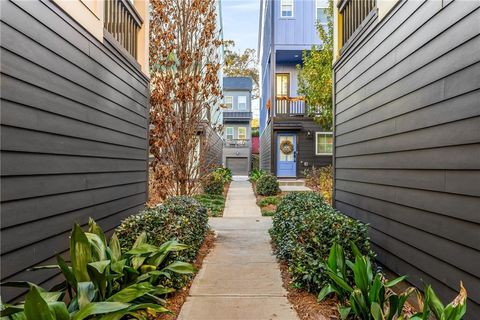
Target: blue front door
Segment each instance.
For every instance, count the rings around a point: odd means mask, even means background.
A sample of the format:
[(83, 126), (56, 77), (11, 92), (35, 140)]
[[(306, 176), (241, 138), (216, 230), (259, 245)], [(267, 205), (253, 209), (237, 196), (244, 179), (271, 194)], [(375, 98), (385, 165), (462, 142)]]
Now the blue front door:
[(296, 133), (279, 133), (277, 136), (277, 177), (296, 177)]

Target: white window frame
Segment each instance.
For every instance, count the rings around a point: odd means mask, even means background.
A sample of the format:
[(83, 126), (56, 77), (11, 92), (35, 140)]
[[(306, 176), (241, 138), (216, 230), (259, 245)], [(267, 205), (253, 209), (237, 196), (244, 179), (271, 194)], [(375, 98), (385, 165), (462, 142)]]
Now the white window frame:
[[(233, 96), (225, 96), (225, 105), (227, 110), (232, 110), (234, 107), (234, 101)], [(227, 100), (231, 100), (231, 107), (228, 107), (229, 102), (227, 102)]]
[[(329, 2), (327, 1), (329, 0), (316, 0), (315, 13), (315, 21), (318, 22), (319, 22), (318, 13), (318, 9), (320, 8), (324, 9), (328, 9)], [(323, 2), (326, 2), (326, 7), (319, 5)], [(326, 25), (327, 23), (326, 21), (325, 23), (321, 23), (322, 25)]]
[[(241, 110), (246, 110), (247, 108), (247, 96), (238, 96), (238, 109)], [(244, 102), (240, 102), (241, 98), (244, 99)], [(241, 105), (244, 105), (244, 107), (241, 107)]]
[[(333, 132), (315, 132), (315, 154), (318, 155), (332, 155), (333, 153)], [(318, 146), (318, 139), (319, 135), (328, 135), (332, 136), (332, 152), (328, 153), (319, 153)]]
[[(227, 127), (225, 128), (226, 140), (234, 140), (235, 136), (234, 135), (234, 127)], [(229, 134), (229, 132), (231, 129), (231, 134)], [(229, 135), (231, 135), (231, 138), (229, 138)]]
[[(294, 0), (281, 0), (280, 3), (280, 17), (285, 19), (289, 19), (294, 18)], [(285, 16), (284, 17), (282, 7), (285, 5), (291, 5), (291, 16)], [(285, 2), (290, 2), (286, 4), (285, 3)]]
[[(247, 138), (247, 128), (245, 127), (238, 127), (237, 131), (238, 135), (237, 136), (239, 140), (246, 140)], [(240, 135), (242, 134), (240, 132), (241, 130), (244, 131), (244, 137), (243, 139)]]

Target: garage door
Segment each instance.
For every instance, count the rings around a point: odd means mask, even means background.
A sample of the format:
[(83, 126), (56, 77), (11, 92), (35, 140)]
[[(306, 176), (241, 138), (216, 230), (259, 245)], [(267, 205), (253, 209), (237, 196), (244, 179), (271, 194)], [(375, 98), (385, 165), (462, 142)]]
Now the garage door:
[(226, 166), (231, 169), (233, 175), (248, 175), (248, 158), (231, 157), (227, 157), (226, 160)]

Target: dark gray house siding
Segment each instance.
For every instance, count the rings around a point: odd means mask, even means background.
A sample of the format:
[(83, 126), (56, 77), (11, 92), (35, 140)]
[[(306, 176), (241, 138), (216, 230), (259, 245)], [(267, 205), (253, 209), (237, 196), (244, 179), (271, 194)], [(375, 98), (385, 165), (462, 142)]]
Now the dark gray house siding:
[[(47, 288), (58, 281), (58, 272), (50, 270), (27, 272), (26, 269), (39, 264), (50, 264), (55, 253), (63, 254), (67, 251), (69, 233), (75, 221), (84, 225), (91, 216), (108, 232), (118, 225), (121, 219), (137, 212), (143, 207), (147, 197), (147, 135), (149, 82), (133, 59), (123, 54), (116, 44), (106, 41), (102, 44), (50, 1), (1, 1), (2, 20), (1, 26), (1, 281), (18, 280), (32, 281)], [(21, 291), (2, 287), (1, 294), (3, 301), (13, 300)]]
[[(296, 169), (297, 177), (302, 178), (305, 176), (305, 171), (313, 167), (317, 168), (332, 165), (332, 155), (316, 155), (316, 144), (315, 133), (320, 132), (329, 131), (323, 129), (319, 124), (315, 123), (313, 119), (309, 117), (293, 117), (289, 119), (275, 117), (273, 118), (274, 124), (274, 137), (272, 140), (273, 146), (274, 158), (276, 159), (278, 151), (277, 140), (278, 133), (295, 132), (297, 136), (297, 149), (296, 151), (297, 165)], [(272, 161), (272, 172), (276, 173), (276, 161)]]
[(397, 273), (409, 275), (408, 281), (423, 289), (423, 283), (431, 283), (445, 301), (452, 299), (462, 280), (469, 294), (467, 319), (480, 319), (480, 22), (480, 1), (400, 1), (390, 14), (379, 22), (376, 17), (363, 27), (352, 42), (347, 43), (339, 60), (334, 66), (335, 86), (335, 205), (338, 210), (371, 224), (370, 233), (380, 262)]
[(223, 141), (219, 135), (209, 124), (205, 124), (201, 136), (203, 149), (205, 153), (205, 161), (208, 171), (215, 169), (222, 166), (222, 157)]

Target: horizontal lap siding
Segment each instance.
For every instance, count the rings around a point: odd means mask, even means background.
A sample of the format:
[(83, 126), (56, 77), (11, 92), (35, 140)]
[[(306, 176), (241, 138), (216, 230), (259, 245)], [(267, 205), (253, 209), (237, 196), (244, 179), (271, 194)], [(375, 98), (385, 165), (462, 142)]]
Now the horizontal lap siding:
[[(28, 280), (48, 287), (59, 282), (57, 271), (47, 270), (31, 272), (25, 270), (35, 265), (52, 263), (54, 253), (67, 253), (69, 233), (75, 221), (85, 226), (89, 217), (95, 218), (108, 233), (124, 218), (136, 213), (143, 208), (147, 195), (147, 176), (148, 80), (138, 68), (118, 52), (114, 45), (99, 42), (49, 1), (2, 1), (1, 44), (1, 77), (2, 95), (1, 124), (1, 201), (1, 253), (2, 281)], [(18, 289), (2, 288), (2, 298), (9, 301), (22, 293)]]
[[(316, 155), (316, 143), (315, 132), (322, 132), (326, 131), (318, 124), (311, 119), (307, 118), (300, 120), (302, 127), (300, 131), (296, 131), (297, 137), (297, 143), (296, 148), (297, 154), (296, 158), (297, 164), (297, 177), (304, 177), (305, 170), (311, 169), (313, 167), (317, 168), (327, 166), (332, 164), (332, 156)], [(275, 124), (282, 123), (281, 121), (276, 120)], [(282, 130), (278, 130), (278, 132), (282, 132)]]
[(424, 282), (431, 283), (444, 300), (452, 299), (462, 280), (469, 293), (468, 319), (480, 318), (480, 211), (480, 49), (480, 4), (475, 1), (455, 1), (443, 4), (439, 1), (401, 1), (391, 14), (376, 25), (367, 29), (359, 42), (354, 43), (335, 66), (335, 205), (340, 211), (371, 224), (370, 232), (380, 262), (400, 274), (408, 274), (411, 283), (422, 288)]

